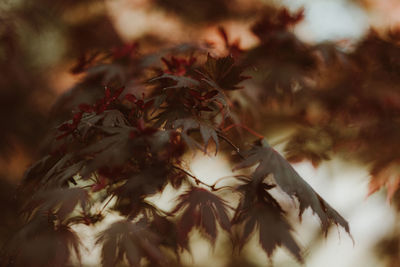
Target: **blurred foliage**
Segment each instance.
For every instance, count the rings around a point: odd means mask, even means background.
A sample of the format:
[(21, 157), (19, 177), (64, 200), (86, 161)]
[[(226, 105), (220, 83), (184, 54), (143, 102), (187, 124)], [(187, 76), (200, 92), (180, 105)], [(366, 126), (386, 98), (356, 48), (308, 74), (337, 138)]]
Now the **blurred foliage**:
[[(139, 98), (152, 96), (153, 87), (147, 84), (148, 79), (165, 73), (195, 77), (202, 71), (204, 78), (210, 70), (198, 69), (192, 74), (191, 63), (196, 67), (207, 61), (207, 53), (217, 56), (232, 55), (236, 62), (250, 79), (245, 80), (234, 73), (244, 90), (229, 92), (232, 100), (226, 106), (236, 110), (228, 121), (221, 121), (220, 129), (229, 135), (232, 140), (250, 140), (260, 132), (270, 135), (285, 131), (288, 126), (294, 130), (287, 139), (284, 156), (293, 163), (308, 159), (316, 166), (335, 155), (351, 159), (371, 169), (370, 194), (386, 186), (388, 198), (396, 201), (400, 184), (400, 120), (399, 116), (400, 108), (400, 33), (395, 29), (379, 32), (372, 30), (352, 48), (347, 50), (334, 43), (310, 44), (302, 42), (292, 31), (305, 15), (302, 10), (293, 13), (258, 1), (188, 1), (184, 3), (174, 0), (156, 0), (141, 4), (145, 11), (163, 10), (192, 32), (191, 36), (201, 35), (208, 28), (214, 28), (224, 51), (217, 51), (218, 42), (193, 38), (178, 44), (149, 32), (134, 40), (123, 39), (110, 18), (107, 2), (92, 0), (77, 1), (23, 0), (4, 2), (0, 7), (0, 126), (0, 183), (1, 208), (4, 212), (0, 244), (9, 239), (19, 224), (17, 210), (21, 200), (16, 198), (14, 192), (20, 173), (3, 167), (17, 159), (15, 150), (19, 147), (31, 162), (47, 154), (53, 136), (47, 134), (71, 117), (71, 110), (77, 113), (79, 104), (86, 103), (93, 104), (104, 95), (104, 86), (115, 88), (125, 85), (125, 90)], [(231, 32), (220, 26), (233, 21), (253, 25), (247, 30), (258, 40), (252, 47), (244, 48), (237, 42), (230, 42)], [(62, 94), (52, 88), (51, 75), (56, 68), (68, 68), (70, 73), (82, 77), (69, 91)], [(380, 246), (394, 267), (398, 261), (398, 231)], [(54, 231), (40, 229), (52, 236), (66, 235), (75, 247), (75, 238), (69, 228)], [(226, 83), (225, 74), (218, 73), (212, 80)], [(205, 95), (198, 95), (194, 101), (207, 100)], [(57, 264), (66, 258), (54, 259)], [(141, 27), (132, 23), (126, 27)], [(229, 266), (239, 266), (234, 260)], [(65, 257), (70, 255), (62, 248)], [(195, 57), (197, 62), (188, 62)]]

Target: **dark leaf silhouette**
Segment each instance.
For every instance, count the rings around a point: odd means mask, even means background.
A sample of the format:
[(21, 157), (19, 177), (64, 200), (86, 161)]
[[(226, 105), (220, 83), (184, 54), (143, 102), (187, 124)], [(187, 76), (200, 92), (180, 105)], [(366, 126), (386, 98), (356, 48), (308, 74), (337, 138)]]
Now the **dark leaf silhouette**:
[(116, 110), (109, 110), (111, 111), (106, 111), (103, 118), (103, 126), (110, 127), (118, 127), (128, 126), (128, 123), (125, 117), (120, 111)]
[(199, 71), (205, 78), (215, 82), (220, 88), (227, 90), (235, 90), (243, 88), (237, 85), (244, 80), (248, 79), (250, 77), (242, 76), (243, 68), (236, 65), (234, 60), (232, 56), (229, 56), (221, 58), (214, 58), (208, 54), (207, 61), (203, 67)]
[(68, 226), (62, 225), (55, 226), (46, 216), (41, 215), (37, 215), (19, 231), (10, 243), (7, 249), (6, 258), (1, 260), (0, 262), (4, 261), (5, 265), (14, 266), (68, 266), (72, 249), (80, 261), (80, 250), (79, 248), (80, 242), (76, 234)]
[(92, 158), (87, 163), (81, 174), (85, 177), (91, 174), (96, 170), (100, 168), (105, 166), (112, 167), (118, 167), (131, 157), (132, 153), (133, 142), (130, 137), (131, 132), (135, 129), (130, 127), (109, 128), (105, 127), (101, 129), (109, 135), (104, 137), (100, 140), (93, 144), (79, 151), (80, 154)]
[(177, 239), (178, 235), (177, 234), (178, 230), (176, 224), (170, 220), (168, 220), (166, 216), (163, 216), (153, 212), (153, 216), (151, 225), (151, 229), (161, 237), (162, 237), (162, 240), (161, 245), (165, 247), (167, 247), (171, 249), (177, 254), (178, 254), (178, 244)]
[(304, 9), (300, 9), (300, 10), (293, 14), (289, 13), (288, 9), (284, 8), (277, 12), (271, 8), (267, 8), (259, 21), (252, 27), (252, 31), (262, 40), (268, 40), (271, 34), (278, 34), (283, 32), (290, 27), (300, 22), (304, 17)]
[(184, 6), (178, 1), (174, 0), (170, 0), (162, 1), (157, 0), (156, 3), (167, 10), (174, 13), (178, 15), (184, 19), (188, 22), (207, 22), (212, 21), (219, 20), (224, 18), (232, 12), (229, 8), (230, 6), (228, 1), (224, 0), (216, 0), (214, 1), (206, 0), (201, 3), (193, 0), (189, 0)]
[(177, 88), (193, 88), (199, 85), (199, 82), (196, 80), (192, 78), (184, 76), (179, 76), (166, 73), (164, 73), (164, 74), (158, 77), (152, 79), (148, 82), (152, 82), (164, 79), (172, 80), (173, 81), (177, 83), (174, 85), (168, 86), (163, 88), (163, 90), (165, 90)]
[[(300, 203), (300, 217), (308, 206), (319, 216), (324, 234), (334, 222), (349, 231), (348, 223), (310, 187), (278, 153), (265, 143), (255, 145), (249, 151), (242, 153), (242, 147), (249, 142), (249, 135), (261, 137), (259, 133), (274, 134), (288, 125), (297, 124), (286, 148), (288, 159), (292, 161), (311, 160), (315, 166), (340, 150), (372, 166), (371, 193), (386, 184), (391, 198), (399, 188), (397, 169), (400, 99), (397, 95), (399, 64), (398, 33), (392, 32), (383, 37), (372, 33), (358, 44), (351, 53), (344, 52), (334, 43), (316, 45), (303, 42), (291, 29), (304, 18), (303, 8), (296, 12), (270, 7), (262, 1), (189, 1), (184, 3), (174, 0), (152, 2), (185, 19), (182, 29), (191, 42), (178, 44), (182, 34), (158, 36), (169, 23), (154, 30), (140, 27), (145, 33), (124, 45), (108, 17), (119, 23), (118, 9), (95, 0), (63, 1), (38, 0), (37, 4), (7, 5), (7, 12), (0, 12), (0, 58), (2, 111), (1, 151), (0, 166), (8, 168), (9, 147), (22, 148), (17, 154), (28, 155), (29, 159), (10, 161), (10, 166), (20, 166), (29, 161), (39, 159), (26, 173), (17, 194), (21, 197), (23, 218), (27, 223), (10, 244), (4, 266), (61, 266), (78, 264), (69, 260), (75, 254), (79, 255), (78, 240), (69, 227), (78, 225), (95, 226), (105, 218), (110, 209), (126, 219), (115, 223), (99, 235), (97, 243), (102, 246), (102, 265), (107, 266), (129, 265), (134, 266), (181, 266), (181, 250), (189, 250), (192, 230), (197, 230), (214, 246), (220, 232), (225, 232), (240, 249), (253, 237), (258, 238), (262, 248), (270, 257), (279, 246), (285, 248), (301, 263), (303, 254), (292, 235), (293, 226), (289, 223), (277, 197), (268, 190), (276, 185)], [(257, 165), (253, 174), (220, 178), (213, 185), (204, 182), (188, 171), (192, 155), (199, 150), (207, 154), (211, 142), (231, 166), (241, 160), (236, 169)], [(164, 210), (151, 201), (170, 190), (170, 185), (176, 190), (173, 194), (181, 194), (174, 206)], [(56, 57), (40, 44), (47, 43), (48, 33), (62, 49)], [(230, 33), (242, 33), (242, 29), (255, 38), (250, 48)], [(146, 15), (153, 16), (152, 3), (143, 2), (134, 8), (145, 7)], [(215, 32), (221, 44), (208, 40), (209, 29)], [(241, 196), (237, 208), (227, 205), (237, 194)], [(71, 85), (70, 90), (55, 101), (55, 96)], [(63, 74), (65, 67), (80, 77)], [(37, 63), (53, 57), (56, 63)], [(273, 184), (265, 183), (269, 175), (275, 179)], [(42, 137), (49, 128), (54, 130), (46, 137)], [(9, 176), (0, 169), (0, 178)], [(77, 62), (73, 67), (70, 61), (77, 57)], [(70, 84), (64, 86), (64, 75)], [(49, 120), (45, 121), (46, 113), (51, 113)], [(211, 24), (219, 20), (223, 26)], [(243, 28), (236, 32), (238, 22)], [(231, 221), (229, 209), (235, 214)], [(203, 22), (197, 25), (185, 22)]]
[(254, 231), (258, 230), (259, 241), (261, 246), (268, 256), (271, 256), (276, 247), (281, 246), (285, 246), (301, 263), (303, 260), (300, 248), (290, 233), (291, 229), (290, 225), (284, 216), (284, 212), (276, 200), (266, 191), (273, 186), (264, 183), (249, 179), (241, 179), (245, 183), (237, 187), (238, 192), (242, 194), (242, 197), (232, 222), (233, 225), (241, 225), (241, 230), (238, 241), (241, 249), (248, 240), (250, 236)]
[(210, 125), (203, 121), (197, 120), (190, 118), (185, 119), (178, 119), (173, 123), (173, 127), (182, 129), (181, 133), (182, 137), (188, 145), (189, 147), (194, 148), (197, 146), (199, 147), (198, 143), (194, 139), (189, 136), (188, 131), (196, 129), (199, 130), (204, 144), (204, 150), (206, 150), (208, 144), (210, 139), (214, 141), (216, 145), (216, 151), (218, 151), (219, 141), (217, 133), (215, 129)]
[(87, 191), (83, 189), (79, 188), (60, 188), (58, 189), (48, 190), (44, 191), (40, 191), (33, 195), (31, 200), (24, 210), (29, 213), (38, 209), (37, 213), (53, 213), (62, 221), (68, 218), (69, 215), (74, 211), (75, 207), (79, 204), (81, 209), (85, 211), (88, 206), (89, 202), (89, 196)]
[(25, 173), (25, 177), (26, 181), (31, 183), (37, 186), (39, 185), (47, 187), (57, 187), (65, 185), (70, 181), (73, 181), (73, 176), (77, 175), (83, 167), (85, 163), (83, 161), (74, 163), (73, 160), (73, 154), (66, 154), (64, 155), (56, 154), (54, 155), (47, 155), (41, 160), (36, 163)]
[(227, 212), (227, 206), (226, 202), (207, 190), (200, 188), (192, 188), (178, 198), (180, 201), (173, 211), (173, 214), (183, 209), (183, 214), (181, 215), (177, 225), (178, 229), (178, 239), (179, 245), (183, 248), (188, 249), (189, 234), (194, 227), (196, 227), (204, 233), (206, 238), (207, 238), (213, 243), (215, 242), (217, 235), (217, 221), (223, 230), (230, 232), (230, 221)]
[(167, 170), (165, 169), (165, 165), (159, 163), (148, 167), (139, 173), (131, 175), (120, 187), (116, 188), (114, 193), (118, 197), (117, 202), (115, 208), (123, 214), (128, 215), (133, 218), (148, 204), (143, 200), (148, 196), (160, 192), (166, 184), (167, 180), (166, 178), (167, 174)]
[(189, 57), (191, 58), (187, 60), (184, 58), (177, 58), (173, 56), (172, 55), (170, 60), (165, 59), (167, 58), (162, 58), (162, 60), (166, 66), (168, 70), (165, 72), (169, 74), (184, 75), (196, 61), (196, 58), (192, 57)]
[(246, 158), (234, 168), (239, 169), (249, 167), (258, 164), (257, 168), (256, 168), (251, 177), (257, 182), (262, 182), (269, 174), (273, 174), (274, 180), (279, 187), (291, 197), (295, 197), (299, 200), (300, 206), (299, 216), (301, 217), (302, 214), (306, 208), (310, 207), (320, 218), (323, 230), (326, 234), (331, 223), (340, 224), (349, 234), (349, 226), (346, 220), (313, 190), (300, 176), (287, 161), (264, 140), (262, 140), (260, 144), (255, 144), (246, 154)]
[(159, 246), (161, 242), (161, 238), (148, 228), (147, 221), (143, 219), (135, 223), (127, 220), (118, 221), (114, 223), (106, 230), (99, 234), (97, 241), (98, 244), (102, 244), (102, 266), (111, 267), (123, 262), (125, 258), (126, 258), (130, 266), (141, 266), (140, 263), (143, 258), (148, 259), (151, 263), (159, 265), (166, 266), (165, 257)]

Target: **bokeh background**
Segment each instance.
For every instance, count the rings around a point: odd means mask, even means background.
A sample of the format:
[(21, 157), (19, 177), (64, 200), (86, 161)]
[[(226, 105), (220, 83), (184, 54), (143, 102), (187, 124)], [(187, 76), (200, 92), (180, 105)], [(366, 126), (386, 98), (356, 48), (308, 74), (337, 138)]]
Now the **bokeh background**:
[[(230, 1), (220, 0), (188, 1), (166, 0), (85, 0), (81, 1), (53, 0), (2, 0), (0, 4), (0, 205), (2, 212), (0, 224), (0, 245), (6, 245), (8, 238), (19, 228), (17, 188), (27, 167), (41, 155), (48, 131), (55, 127), (54, 118), (66, 118), (72, 114), (68, 109), (74, 102), (74, 92), (81, 92), (79, 100), (85, 99), (84, 89), (100, 87), (116, 75), (120, 80), (132, 82), (118, 67), (107, 69), (101, 66), (91, 69), (90, 76), (82, 70), (103, 51), (121, 51), (121, 46), (128, 50), (138, 49), (142, 55), (147, 55), (145, 64), (154, 64), (173, 47), (183, 50), (192, 45), (223, 54), (229, 42), (231, 51), (251, 49), (261, 42), (251, 29), (260, 11), (270, 7), (278, 9), (285, 7), (294, 13), (304, 7), (304, 18), (290, 29), (302, 46), (323, 47), (321, 55), (325, 60), (333, 50), (337, 61), (337, 54), (352, 53), (372, 35), (381, 36), (395, 36), (400, 22), (400, 3), (395, 0), (314, 0), (280, 1), (242, 0)], [(332, 155), (329, 160), (316, 163), (317, 159), (310, 157), (294, 165), (296, 169), (308, 183), (349, 221), (353, 240), (340, 229), (332, 229), (326, 239), (321, 236), (318, 219), (308, 211), (302, 220), (299, 224), (296, 214), (290, 215), (296, 224), (295, 235), (305, 251), (306, 266), (400, 266), (400, 248), (397, 195), (392, 191), (393, 198), (387, 197), (389, 191), (398, 188), (388, 186), (370, 195), (371, 167), (350, 156)], [(197, 176), (206, 179), (215, 179), (232, 173), (222, 158), (195, 156), (190, 168)], [(270, 260), (256, 246), (248, 247), (249, 261), (245, 264), (257, 266), (296, 266), (300, 265), (284, 250), (280, 248)], [(188, 266), (224, 266), (228, 263), (222, 259), (219, 251), (207, 247), (201, 239), (193, 242), (194, 256), (187, 259)], [(265, 134), (278, 151), (285, 153), (288, 139), (284, 138), (293, 132), (289, 121), (285, 127), (271, 129), (265, 127)], [(334, 63), (319, 67), (329, 77), (336, 77), (337, 70), (343, 71), (344, 65)], [(99, 259), (89, 243), (87, 254), (83, 259), (85, 264), (96, 266)], [(302, 71), (291, 68), (279, 68), (278, 76), (284, 78)], [(310, 111), (311, 120), (319, 121), (323, 112), (318, 106)], [(362, 56), (373, 59), (378, 50), (367, 50)], [(394, 51), (387, 60), (399, 60)], [(90, 230), (82, 227), (82, 234), (89, 236)], [(226, 34), (228, 41), (221, 37), (221, 26)], [(393, 41), (391, 49), (396, 52), (397, 41)], [(287, 200), (287, 210), (296, 205)], [(398, 94), (393, 96), (394, 105), (398, 104)], [(315, 82), (318, 78), (312, 76), (307, 82)], [(387, 138), (384, 133), (373, 138)], [(381, 45), (379, 51), (389, 49)], [(329, 82), (325, 77), (320, 83)], [(265, 121), (259, 117), (260, 124)]]

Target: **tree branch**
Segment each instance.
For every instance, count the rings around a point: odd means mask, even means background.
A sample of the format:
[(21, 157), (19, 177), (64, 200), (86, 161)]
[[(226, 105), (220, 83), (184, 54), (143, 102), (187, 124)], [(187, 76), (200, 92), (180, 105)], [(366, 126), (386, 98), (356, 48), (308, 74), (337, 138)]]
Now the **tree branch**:
[(218, 133), (218, 137), (219, 137), (223, 140), (234, 149), (237, 154), (243, 159), (245, 159), (245, 156), (241, 153), (240, 148), (235, 145), (232, 141), (222, 134), (220, 133)]

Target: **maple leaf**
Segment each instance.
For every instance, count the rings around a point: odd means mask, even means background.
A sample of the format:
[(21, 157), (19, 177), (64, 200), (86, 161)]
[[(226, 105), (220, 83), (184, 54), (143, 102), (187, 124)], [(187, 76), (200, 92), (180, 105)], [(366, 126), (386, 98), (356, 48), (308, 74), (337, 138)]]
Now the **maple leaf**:
[(178, 133), (172, 130), (158, 130), (158, 131), (154, 133), (151, 137), (149, 141), (151, 152), (155, 153), (159, 153), (161, 151), (165, 148), (169, 148), (173, 149), (174, 144), (175, 145), (179, 145), (179, 141), (173, 140), (177, 137)]
[(64, 132), (64, 133), (56, 137), (58, 138), (55, 139), (61, 139), (73, 133), (77, 128), (81, 120), (82, 116), (82, 112), (77, 112), (79, 113), (74, 114), (73, 119), (72, 118), (71, 122), (66, 122), (60, 126), (58, 128), (59, 131)]
[(112, 91), (109, 87), (106, 87), (105, 90), (105, 95), (102, 99), (98, 100), (94, 106), (94, 108), (97, 114), (103, 113), (105, 110), (109, 109), (110, 105), (112, 105), (119, 97), (123, 91), (124, 89), (124, 87), (119, 87), (121, 88)]
[(303, 20), (304, 18), (304, 8), (299, 9), (296, 13), (292, 14), (289, 13), (288, 9), (284, 8), (279, 12), (278, 17), (278, 19), (281, 24), (285, 25), (285, 27), (291, 26), (296, 24)]
[(299, 10), (294, 14), (290, 14), (286, 8), (281, 9), (278, 13), (276, 10), (267, 8), (264, 12), (263, 16), (252, 26), (252, 32), (259, 38), (264, 41), (268, 40), (271, 34), (276, 34), (284, 32), (289, 28), (294, 25), (300, 22), (304, 17), (304, 10), (303, 8)]
[[(213, 101), (220, 100), (215, 96), (219, 94), (219, 90), (213, 90), (206, 92), (203, 93), (199, 91), (195, 90), (189, 89), (189, 95), (184, 104), (187, 107), (192, 110), (198, 111), (195, 113), (199, 113), (202, 111), (206, 111), (208, 112), (213, 111)], [(218, 110), (215, 106), (214, 109), (215, 111), (219, 111)]]
[(147, 204), (143, 201), (145, 197), (156, 193), (162, 191), (167, 182), (167, 175), (165, 165), (161, 163), (156, 164), (156, 163), (143, 170), (139, 173), (134, 174), (129, 177), (124, 184), (114, 190), (114, 192), (118, 198), (115, 208), (123, 214), (125, 215), (129, 215), (134, 218)]
[(204, 23), (208, 23), (226, 19), (232, 16), (235, 12), (231, 10), (231, 3), (225, 0), (207, 0), (199, 2), (196, 0), (188, 0), (183, 6), (180, 1), (172, 0), (158, 0), (153, 2), (158, 6), (164, 9), (168, 12), (174, 13), (187, 24), (190, 23), (196, 25), (201, 25)]
[(104, 63), (93, 66), (87, 69), (87, 75), (92, 77), (101, 76), (102, 78), (102, 83), (105, 84), (109, 84), (113, 82), (113, 81), (117, 81), (121, 84), (124, 84), (127, 80), (127, 75), (126, 70), (122, 64), (116, 62), (114, 63)]
[(173, 129), (173, 124), (177, 119), (181, 119), (187, 117), (188, 114), (186, 110), (182, 107), (174, 109), (176, 108), (167, 109), (164, 111), (160, 113), (154, 118), (156, 121), (153, 126), (157, 128), (163, 126), (163, 128), (168, 129)]
[(89, 55), (88, 53), (84, 53), (80, 55), (77, 61), (74, 65), (70, 70), (72, 74), (76, 74), (84, 72), (94, 63), (95, 63), (98, 56), (99, 56), (99, 52), (95, 52)]
[(309, 46), (299, 41), (293, 33), (287, 32), (280, 33), (271, 37), (267, 36), (267, 41), (262, 43), (249, 51), (243, 61), (243, 64), (255, 66), (257, 70), (251, 73), (254, 82), (259, 84), (260, 94), (267, 99), (274, 98), (281, 98), (280, 105), (284, 103), (282, 100), (287, 97), (292, 98), (294, 93), (300, 89), (309, 87), (306, 77), (310, 75), (316, 69), (317, 65), (316, 59), (312, 51)]
[(167, 178), (171, 185), (174, 189), (179, 189), (184, 181), (186, 180), (187, 176), (183, 173), (181, 171), (175, 170), (171, 172), (170, 172), (168, 177)]
[(107, 111), (103, 113), (105, 114), (87, 113), (85, 113), (82, 117), (81, 121), (77, 128), (77, 129), (79, 133), (82, 137), (86, 137), (86, 136), (91, 129), (96, 125), (109, 113)]
[(138, 47), (138, 43), (134, 42), (132, 43), (128, 43), (118, 47), (114, 47), (112, 50), (113, 58), (116, 60), (123, 58), (128, 58), (133, 57), (134, 54), (137, 53)]
[(75, 207), (79, 204), (83, 211), (88, 207), (89, 203), (89, 197), (88, 193), (85, 189), (79, 188), (59, 188), (50, 190), (40, 191), (33, 195), (29, 203), (25, 206), (24, 211), (29, 213), (37, 209), (42, 212), (47, 213), (53, 213), (62, 221), (68, 218), (69, 215), (74, 211)]
[(321, 221), (321, 226), (326, 235), (331, 223), (340, 224), (349, 234), (349, 226), (347, 221), (312, 189), (300, 176), (287, 161), (264, 140), (262, 140), (261, 144), (255, 145), (250, 150), (245, 153), (246, 158), (241, 163), (235, 167), (236, 170), (252, 166), (258, 163), (257, 167), (251, 177), (256, 181), (263, 181), (269, 174), (273, 174), (274, 180), (279, 187), (291, 197), (295, 197), (299, 200), (300, 206), (299, 216), (300, 218), (305, 209), (309, 207), (318, 215)]
[(226, 50), (228, 50), (229, 54), (231, 54), (235, 59), (245, 52), (240, 46), (240, 40), (238, 39), (231, 43), (229, 42), (228, 35), (224, 27), (220, 26), (218, 28), (218, 32), (221, 37), (223, 40), (224, 41)]
[(23, 180), (27, 183), (32, 182), (39, 182), (35, 180), (38, 180), (44, 175), (53, 167), (55, 163), (61, 159), (63, 157), (60, 155), (53, 155), (55, 156), (49, 155), (44, 156), (44, 157), (33, 164), (26, 170)]
[(188, 60), (184, 58), (179, 58), (172, 56), (171, 57), (170, 61), (165, 58), (161, 58), (165, 65), (166, 65), (167, 69), (165, 72), (169, 74), (184, 75), (192, 65), (196, 62), (196, 58), (192, 57), (191, 56)]
[(379, 190), (382, 186), (386, 186), (387, 190), (387, 201), (390, 202), (397, 191), (400, 187), (400, 175), (399, 160), (394, 160), (384, 164), (377, 164), (371, 171), (372, 177), (369, 184), (368, 196)]
[(213, 126), (203, 121), (198, 120), (191, 118), (186, 118), (184, 119), (178, 119), (173, 122), (173, 128), (177, 129), (181, 127), (182, 131), (181, 134), (183, 139), (188, 145), (191, 148), (199, 147), (198, 143), (194, 139), (189, 136), (188, 131), (192, 130), (197, 129), (199, 130), (204, 144), (203, 150), (205, 151), (210, 139), (214, 141), (216, 145), (216, 154), (219, 147), (219, 141), (217, 133)]
[(124, 116), (120, 111), (115, 109), (109, 110), (109, 106), (113, 104), (118, 98), (124, 88), (123, 87), (112, 93), (109, 88), (106, 88), (105, 97), (97, 101), (96, 105), (91, 105), (83, 103), (78, 106), (81, 112), (78, 112), (74, 115), (72, 120), (66, 122), (59, 126), (57, 129), (63, 133), (55, 138), (58, 140), (63, 138), (71, 134), (78, 134), (84, 137), (92, 127), (102, 120), (104, 126), (116, 126), (127, 125), (128, 123)]
[(56, 228), (52, 223), (49, 223), (47, 216), (37, 215), (19, 231), (9, 243), (6, 253), (5, 258), (0, 261), (6, 263), (4, 266), (43, 266), (47, 267), (58, 266), (56, 267), (66, 266), (70, 260), (71, 252), (71, 248), (73, 250), (79, 261), (80, 261), (80, 242), (78, 236), (67, 226), (58, 224)]
[(73, 181), (73, 177), (82, 169), (84, 165), (84, 161), (78, 162), (73, 162), (74, 158), (72, 152), (64, 155), (48, 155), (43, 158), (33, 165), (26, 173), (24, 179), (28, 182), (40, 183), (41, 186), (57, 187), (65, 185), (69, 181)]
[(242, 196), (238, 207), (232, 220), (232, 225), (242, 225), (242, 230), (239, 237), (240, 250), (248, 240), (251, 234), (257, 229), (259, 233), (259, 242), (261, 246), (266, 253), (270, 257), (277, 246), (284, 246), (295, 256), (298, 261), (303, 262), (300, 249), (290, 232), (292, 230), (290, 225), (284, 216), (284, 212), (278, 203), (267, 191), (269, 189), (273, 187), (273, 186), (255, 180), (247, 179), (240, 179), (244, 184), (238, 186), (236, 189)]
[(235, 90), (243, 88), (237, 85), (244, 80), (248, 79), (250, 77), (242, 76), (243, 68), (238, 66), (234, 65), (235, 62), (232, 56), (229, 56), (221, 58), (214, 58), (208, 54), (207, 60), (203, 67), (197, 71), (205, 77), (205, 78), (215, 82), (220, 88), (227, 90)]
[(115, 266), (126, 258), (130, 266), (135, 266), (139, 267), (142, 259), (148, 259), (151, 263), (166, 266), (166, 257), (160, 249), (161, 238), (159, 236), (149, 229), (146, 220), (143, 219), (135, 223), (128, 220), (123, 220), (115, 222), (107, 229), (99, 234), (96, 242), (97, 244), (102, 243), (102, 266), (106, 267), (111, 266), (109, 267)]
[(108, 110), (104, 112), (102, 124), (103, 126), (112, 127), (120, 127), (127, 126), (129, 125), (123, 113), (122, 113), (118, 110), (112, 109), (114, 110)]
[(285, 149), (285, 156), (288, 161), (293, 162), (299, 162), (305, 159), (310, 160), (314, 167), (318, 167), (319, 164), (324, 160), (328, 160), (330, 159), (329, 155), (327, 151), (331, 151), (333, 146), (332, 137), (333, 133), (327, 129), (321, 129), (316, 127), (314, 128), (301, 130), (291, 137), (291, 140), (286, 144)]
[(163, 90), (173, 89), (180, 88), (193, 88), (199, 86), (200, 82), (192, 78), (184, 76), (179, 76), (171, 74), (165, 73), (163, 75), (150, 79), (149, 82), (152, 82), (165, 79), (173, 81), (177, 83), (175, 85), (163, 87)]
[(83, 156), (91, 156), (93, 159), (88, 160), (81, 173), (82, 177), (86, 177), (98, 169), (105, 166), (112, 167), (119, 166), (126, 162), (133, 154), (133, 150), (134, 142), (130, 138), (132, 130), (133, 132), (135, 128), (126, 126), (124, 127), (105, 127), (99, 128), (109, 135), (104, 137), (100, 140), (94, 143), (79, 151), (79, 154)]
[(157, 233), (160, 237), (163, 237), (161, 245), (170, 248), (178, 255), (178, 249), (177, 234), (178, 230), (177, 227), (174, 222), (168, 220), (166, 216), (161, 216), (157, 213), (154, 213), (153, 216), (151, 224), (151, 229), (152, 227), (153, 232)]
[(230, 232), (230, 221), (227, 212), (227, 205), (224, 200), (204, 189), (193, 187), (179, 197), (180, 201), (171, 213), (175, 213), (183, 209), (184, 211), (177, 224), (178, 230), (178, 240), (180, 247), (188, 249), (189, 234), (194, 227), (196, 227), (203, 231), (206, 237), (214, 244), (217, 236), (217, 228), (216, 221), (225, 231)]

